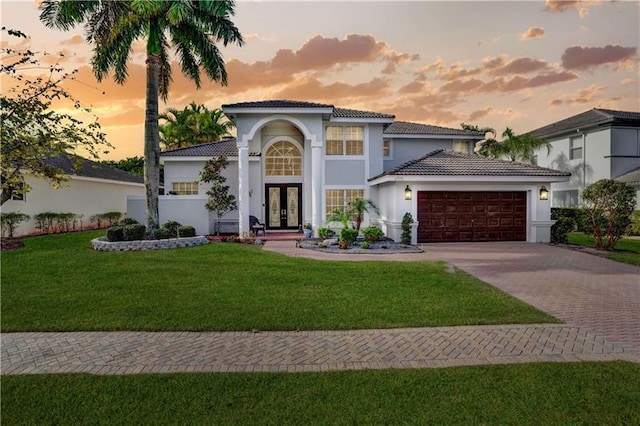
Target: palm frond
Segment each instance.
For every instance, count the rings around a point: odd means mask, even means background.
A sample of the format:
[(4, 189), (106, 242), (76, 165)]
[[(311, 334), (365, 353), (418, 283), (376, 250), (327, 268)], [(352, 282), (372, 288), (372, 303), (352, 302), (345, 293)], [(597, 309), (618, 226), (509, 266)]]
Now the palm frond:
[(96, 0), (84, 0), (80, 1), (60, 0), (44, 0), (39, 7), (41, 11), (40, 15), (40, 19), (48, 28), (57, 28), (66, 31), (83, 22), (100, 6), (100, 2)]

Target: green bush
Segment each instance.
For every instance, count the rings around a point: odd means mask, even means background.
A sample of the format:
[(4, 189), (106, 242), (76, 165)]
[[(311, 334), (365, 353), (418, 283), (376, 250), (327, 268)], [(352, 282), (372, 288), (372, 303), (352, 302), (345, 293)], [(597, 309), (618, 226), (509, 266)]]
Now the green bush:
[(370, 227), (363, 228), (362, 231), (365, 240), (370, 242), (374, 242), (377, 241), (384, 236), (384, 235), (383, 231), (379, 228), (372, 226), (368, 226)]
[(407, 245), (411, 244), (412, 231), (412, 227), (413, 219), (411, 214), (407, 212), (403, 216), (401, 228), (402, 229), (401, 238), (401, 243)]
[(331, 229), (326, 227), (322, 227), (318, 229), (318, 236), (323, 239), (326, 239), (334, 237), (336, 233)]
[(631, 220), (632, 220), (630, 231), (630, 235), (636, 236), (640, 236), (640, 210), (635, 210), (632, 214)]
[(136, 219), (129, 217), (124, 217), (119, 223), (119, 225), (123, 225), (121, 226), (128, 225), (139, 224), (139, 223)]
[(133, 224), (131, 225), (127, 225), (123, 227), (123, 235), (125, 241), (134, 241), (141, 240), (144, 238), (146, 230), (146, 226), (141, 224)]
[(362, 243), (361, 246), (362, 249), (369, 249), (370, 247), (370, 246), (369, 242), (366, 241)]
[(581, 208), (551, 208), (551, 220), (557, 220), (561, 217), (567, 217), (573, 219), (575, 228), (576, 231), (590, 233), (591, 231), (588, 221), (587, 213)]
[(348, 245), (352, 245), (356, 240), (357, 238), (358, 232), (356, 229), (350, 228), (343, 228), (340, 232), (340, 242), (344, 243)]
[(112, 242), (119, 241), (124, 241), (124, 227), (122, 226), (114, 226), (107, 228), (107, 240)]
[(178, 234), (178, 228), (183, 225), (182, 224), (176, 221), (168, 221), (162, 225), (162, 228), (168, 230), (171, 238), (177, 238)]
[(157, 240), (160, 240), (167, 239), (171, 238), (170, 231), (164, 228), (157, 228), (153, 233), (153, 238)]
[(181, 226), (177, 228), (177, 233), (179, 237), (193, 237), (196, 235), (196, 231), (194, 227), (192, 226)]
[(9, 238), (13, 238), (15, 230), (19, 224), (26, 221), (30, 219), (30, 216), (26, 214), (18, 212), (10, 212), (8, 213), (1, 213), (0, 216), (1, 232), (4, 237), (6, 234)]
[(568, 244), (568, 234), (574, 230), (576, 225), (574, 219), (570, 217), (566, 216), (560, 216), (557, 220), (555, 224), (551, 228), (551, 244)]
[(90, 222), (95, 223), (98, 228), (102, 228), (105, 224), (108, 226), (112, 226), (118, 223), (123, 215), (123, 213), (119, 212), (107, 212), (105, 213), (95, 214), (90, 217)]

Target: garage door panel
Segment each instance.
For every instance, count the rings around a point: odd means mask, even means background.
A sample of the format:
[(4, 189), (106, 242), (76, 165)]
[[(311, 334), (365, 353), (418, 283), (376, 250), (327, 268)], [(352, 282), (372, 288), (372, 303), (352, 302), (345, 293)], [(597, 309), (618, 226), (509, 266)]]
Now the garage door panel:
[(527, 209), (525, 192), (516, 192), (480, 191), (476, 192), (466, 191), (418, 191), (418, 242), (471, 241), (521, 241), (526, 240), (526, 219)]

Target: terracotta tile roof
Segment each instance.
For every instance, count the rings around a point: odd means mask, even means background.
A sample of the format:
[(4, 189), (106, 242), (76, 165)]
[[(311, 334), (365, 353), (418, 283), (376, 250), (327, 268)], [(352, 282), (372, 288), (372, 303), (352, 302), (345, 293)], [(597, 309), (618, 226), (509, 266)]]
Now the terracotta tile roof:
[(371, 179), (387, 175), (456, 176), (534, 176), (547, 177), (570, 176), (570, 173), (546, 168), (470, 154), (466, 154), (445, 150), (436, 150), (420, 158), (405, 163), (387, 171)]
[(469, 131), (461, 129), (448, 128), (430, 125), (400, 121), (395, 121), (384, 129), (384, 134), (394, 134), (417, 135), (448, 135), (471, 136), (476, 136), (480, 138), (484, 138), (484, 134), (480, 132)]
[[(238, 155), (236, 143), (236, 138), (228, 138), (220, 141), (206, 143), (194, 145), (187, 147), (170, 150), (161, 152), (161, 157), (210, 157), (221, 156), (234, 157)], [(251, 153), (250, 151), (249, 156), (259, 156), (259, 153)]]
[(134, 175), (122, 170), (97, 162), (72, 155), (67, 155), (44, 159), (44, 162), (49, 166), (62, 171), (66, 174), (100, 179), (136, 183), (143, 183), (144, 181), (142, 177)]
[(617, 181), (625, 182), (634, 186), (640, 186), (640, 167), (639, 167), (624, 174), (614, 179)]
[(527, 134), (535, 137), (546, 138), (553, 136), (574, 132), (579, 129), (608, 125), (616, 125), (640, 127), (640, 112), (624, 111), (620, 111), (605, 109), (593, 108), (593, 109), (567, 118), (550, 124), (528, 132)]

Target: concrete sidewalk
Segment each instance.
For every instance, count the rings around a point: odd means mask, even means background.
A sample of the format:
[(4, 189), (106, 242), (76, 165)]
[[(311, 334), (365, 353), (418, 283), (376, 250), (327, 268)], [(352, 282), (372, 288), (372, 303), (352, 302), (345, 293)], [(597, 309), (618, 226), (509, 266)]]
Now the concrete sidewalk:
[(2, 374), (26, 374), (76, 372), (100, 374), (123, 374), (198, 371), (321, 371), (342, 369), (421, 368), (484, 364), (551, 361), (603, 361), (616, 359), (640, 362), (640, 268), (614, 262), (587, 254), (542, 244), (516, 243), (488, 243), (424, 245), (425, 253), (396, 255), (333, 255), (297, 248), (293, 241), (269, 241), (264, 249), (289, 255), (322, 259), (395, 261), (424, 260), (443, 260), (567, 322), (561, 325), (515, 325), (338, 331), (281, 332), (96, 332), (48, 333), (6, 333), (2, 335)]

